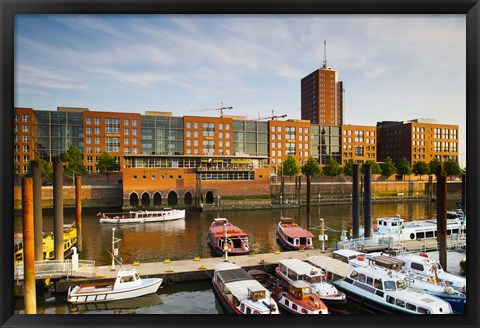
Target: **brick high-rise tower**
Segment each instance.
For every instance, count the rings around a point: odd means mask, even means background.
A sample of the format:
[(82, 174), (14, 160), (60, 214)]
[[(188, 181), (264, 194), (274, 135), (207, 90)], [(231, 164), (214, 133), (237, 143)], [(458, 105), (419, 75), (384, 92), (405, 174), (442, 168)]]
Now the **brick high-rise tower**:
[(338, 71), (334, 70), (327, 66), (326, 55), (326, 50), (325, 51), (323, 66), (301, 79), (301, 119), (306, 120), (310, 120), (311, 123), (315, 124), (335, 126), (341, 126), (343, 123), (344, 83), (338, 79)]

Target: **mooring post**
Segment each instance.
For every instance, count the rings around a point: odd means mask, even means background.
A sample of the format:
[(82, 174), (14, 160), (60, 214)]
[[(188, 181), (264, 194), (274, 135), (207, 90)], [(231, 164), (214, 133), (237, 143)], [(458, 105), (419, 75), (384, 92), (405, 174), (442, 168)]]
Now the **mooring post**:
[(81, 190), (81, 176), (76, 176), (75, 179), (75, 183), (76, 215), (77, 239), (77, 248), (80, 253), (82, 250), (82, 211)]
[(371, 165), (365, 163), (364, 168), (364, 203), (363, 201), (364, 207), (364, 238), (372, 237), (372, 233), (371, 210)]
[(43, 225), (42, 202), (42, 191), (41, 170), (39, 161), (32, 161), (31, 165), (31, 169), (33, 180), (33, 195), (34, 217), (34, 243), (35, 261), (43, 261)]
[(35, 276), (34, 227), (34, 215), (33, 192), (33, 179), (29, 177), (24, 177), (22, 180), (22, 197), (23, 227), (23, 241), (24, 247), (23, 251), (24, 253), (23, 257), (24, 273), (24, 295), (25, 314), (36, 314), (36, 293)]
[(54, 247), (55, 259), (62, 261), (64, 260), (63, 239), (63, 225), (64, 221), (63, 214), (63, 166), (61, 161), (58, 159), (54, 161), (53, 166), (54, 181), (53, 186), (53, 194), (54, 216)]
[(447, 177), (443, 175), (437, 175), (437, 192), (436, 196), (437, 204), (437, 240), (439, 247), (439, 260), (441, 265), (444, 270), (447, 270), (447, 210), (446, 206), (447, 202)]
[(311, 179), (310, 175), (307, 175), (306, 178), (307, 193), (306, 197), (306, 213), (307, 225), (307, 229), (310, 229), (311, 227), (311, 198), (310, 200), (311, 194)]
[(355, 239), (359, 238), (359, 165), (357, 164), (353, 164), (353, 172), (352, 179), (353, 183), (352, 190), (352, 225), (353, 239)]
[(466, 205), (467, 201), (466, 194), (466, 175), (462, 175), (462, 192), (461, 199), (462, 211), (463, 209), (465, 216), (466, 214)]

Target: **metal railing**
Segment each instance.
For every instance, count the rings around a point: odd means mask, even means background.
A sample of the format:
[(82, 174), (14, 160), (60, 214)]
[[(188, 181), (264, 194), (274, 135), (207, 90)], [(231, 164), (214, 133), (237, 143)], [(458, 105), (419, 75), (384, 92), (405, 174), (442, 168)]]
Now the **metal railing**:
[[(63, 261), (56, 260), (42, 261), (35, 261), (35, 274), (37, 279), (42, 279), (56, 277), (91, 277), (95, 276), (95, 261), (85, 260), (79, 260), (75, 265), (71, 259), (68, 259)], [(15, 265), (14, 272), (14, 280), (23, 280), (24, 276), (24, 265)]]

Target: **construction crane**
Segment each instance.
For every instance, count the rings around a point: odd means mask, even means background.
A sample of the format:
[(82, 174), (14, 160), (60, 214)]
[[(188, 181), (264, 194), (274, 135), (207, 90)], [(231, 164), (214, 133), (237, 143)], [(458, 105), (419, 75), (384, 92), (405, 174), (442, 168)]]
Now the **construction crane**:
[(221, 102), (220, 107), (216, 108), (209, 108), (194, 110), (191, 111), (194, 112), (198, 112), (209, 111), (216, 110), (220, 112), (220, 117), (223, 117), (223, 111), (227, 109), (229, 110), (233, 108), (233, 106), (228, 106), (230, 107), (223, 106), (223, 102), (222, 104)]
[(279, 115), (274, 115), (274, 110), (272, 110), (272, 115), (270, 116), (264, 117), (260, 117), (260, 114), (258, 118), (259, 119), (254, 119), (255, 121), (262, 120), (274, 120), (278, 118), (282, 118), (287, 117), (287, 114)]

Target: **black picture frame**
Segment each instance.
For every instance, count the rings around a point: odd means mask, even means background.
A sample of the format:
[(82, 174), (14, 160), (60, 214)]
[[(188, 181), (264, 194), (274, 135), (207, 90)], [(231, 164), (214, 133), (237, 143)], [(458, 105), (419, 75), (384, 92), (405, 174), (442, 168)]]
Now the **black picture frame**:
[(325, 327), (380, 326), (399, 327), (452, 326), (479, 327), (478, 277), (479, 261), (475, 260), (478, 253), (478, 238), (469, 238), (467, 242), (468, 275), (467, 304), (467, 314), (442, 316), (404, 316), (360, 315), (311, 317), (305, 316), (254, 316), (172, 315), (89, 315), (85, 316), (63, 315), (13, 315), (13, 264), (10, 257), (13, 252), (13, 134), (14, 83), (14, 50), (13, 43), (15, 14), (97, 14), (101, 13), (120, 14), (158, 13), (171, 14), (281, 14), (285, 13), (308, 14), (466, 14), (467, 58), (467, 161), (468, 229), (471, 235), (478, 237), (479, 171), (480, 112), (479, 96), (480, 6), (477, 0), (339, 0), (314, 1), (300, 0), (271, 1), (267, 0), (241, 1), (212, 0), (208, 1), (183, 0), (95, 1), (44, 0), (40, 1), (24, 0), (1, 0), (1, 70), (2, 86), (0, 92), (2, 106), (0, 112), (0, 199), (1, 219), (0, 230), (2, 245), (0, 253), (0, 323), (1, 327), (29, 326), (34, 327), (70, 327), (123, 326), (134, 327), (213, 326), (298, 326)]

